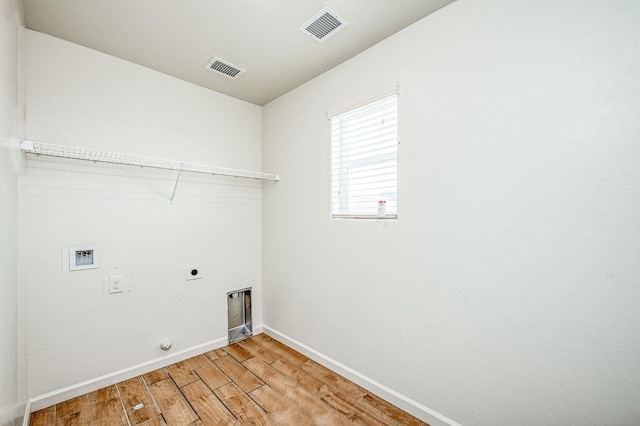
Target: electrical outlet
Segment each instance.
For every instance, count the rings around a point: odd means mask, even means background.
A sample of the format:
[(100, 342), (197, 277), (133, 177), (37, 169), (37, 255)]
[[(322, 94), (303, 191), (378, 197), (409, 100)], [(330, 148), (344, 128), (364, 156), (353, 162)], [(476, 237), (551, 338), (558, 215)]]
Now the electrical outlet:
[(109, 277), (109, 292), (110, 294), (117, 293), (122, 293), (123, 291), (123, 286), (122, 282), (123, 280), (123, 276), (121, 275), (116, 275), (118, 276), (113, 276)]

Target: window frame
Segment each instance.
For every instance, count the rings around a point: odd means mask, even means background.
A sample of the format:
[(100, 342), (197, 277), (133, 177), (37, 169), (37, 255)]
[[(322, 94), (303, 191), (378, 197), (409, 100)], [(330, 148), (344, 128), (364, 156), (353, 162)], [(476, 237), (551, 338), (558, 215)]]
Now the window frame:
[[(398, 216), (398, 157), (400, 140), (399, 135), (399, 84), (395, 84), (385, 87), (369, 95), (329, 109), (326, 114), (330, 122), (330, 213), (331, 219), (362, 219), (397, 220)], [(393, 183), (392, 195), (392, 213), (387, 213), (383, 216), (377, 215), (377, 205), (378, 201), (374, 201), (374, 208), (367, 207), (372, 213), (364, 212), (360, 209), (350, 209), (335, 211), (336, 191), (335, 179), (349, 174), (341, 175), (334, 170), (336, 166), (335, 151), (337, 143), (341, 148), (346, 145), (335, 140), (336, 120), (361, 117), (356, 113), (360, 110), (365, 110), (362, 116), (374, 116), (389, 107), (384, 101), (392, 100), (393, 104), (392, 118), (394, 119), (391, 124), (394, 133), (392, 138), (382, 143), (371, 140), (367, 140), (372, 148), (383, 151), (391, 146), (389, 142), (394, 140), (393, 151), (388, 153), (378, 152), (372, 156), (380, 155), (380, 160), (375, 163), (370, 172), (378, 171), (382, 174), (385, 167), (392, 170), (393, 176), (389, 179), (385, 178), (371, 184), (380, 184), (379, 188), (370, 188), (375, 189), (384, 188), (384, 184)], [(381, 104), (367, 113), (365, 107), (373, 106), (377, 103)], [(389, 198), (384, 198), (374, 195), (367, 195), (379, 199), (384, 199), (388, 204)], [(377, 134), (367, 139), (373, 139), (381, 134)], [(361, 167), (361, 173), (367, 167)], [(339, 168), (343, 163), (338, 163)]]

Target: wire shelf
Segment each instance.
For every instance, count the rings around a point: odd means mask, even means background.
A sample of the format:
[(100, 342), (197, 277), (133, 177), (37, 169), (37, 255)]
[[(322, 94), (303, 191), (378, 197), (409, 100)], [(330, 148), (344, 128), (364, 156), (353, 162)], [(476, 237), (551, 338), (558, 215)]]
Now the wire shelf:
[(172, 204), (182, 172), (187, 172), (263, 180), (274, 181), (279, 181), (280, 177), (276, 174), (267, 173), (220, 167), (195, 163), (191, 163), (145, 157), (119, 153), (93, 150), (82, 148), (26, 141), (21, 141), (21, 148), (23, 152), (31, 154), (82, 160), (136, 166), (179, 171), (178, 173), (170, 200)]
[(119, 153), (93, 150), (82, 148), (25, 141), (22, 141), (21, 146), (22, 151), (32, 154), (92, 161), (145, 167), (180, 171), (216, 175), (220, 175), (265, 180), (277, 181), (281, 178), (276, 174), (251, 171), (213, 166), (195, 163), (191, 163), (145, 157)]

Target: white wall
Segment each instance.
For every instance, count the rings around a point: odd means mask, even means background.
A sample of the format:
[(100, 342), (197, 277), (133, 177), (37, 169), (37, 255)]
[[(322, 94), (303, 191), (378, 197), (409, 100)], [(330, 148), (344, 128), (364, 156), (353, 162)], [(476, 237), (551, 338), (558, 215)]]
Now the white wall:
[(22, 88), (22, 79), (19, 66), (22, 46), (21, 32), (23, 28), (22, 10), (19, 3), (12, 0), (0, 0), (0, 7), (0, 425), (12, 425), (21, 423), (25, 400), (24, 390), (26, 375), (21, 373), (19, 357), (22, 354), (20, 350), (17, 272), (17, 174), (20, 166), (18, 145), (23, 118), (22, 97), (19, 92)]
[[(640, 423), (640, 241), (640, 2), (632, 0), (600, 1), (481, 1), (459, 0), (336, 68), (263, 107), (263, 168), (281, 173), (282, 182), (263, 191), (263, 268), (265, 325), (464, 425), (628, 425)], [(400, 83), (399, 217), (397, 222), (329, 220), (329, 127), (325, 110), (394, 82)]]
[[(185, 174), (179, 184), (173, 206), (169, 201), (176, 176), (175, 172), (31, 157), (19, 179), (19, 282), (28, 289), (28, 347), (29, 395), (33, 397), (166, 356), (158, 346), (165, 336), (173, 341), (172, 353), (226, 339), (227, 327), (226, 293), (235, 289), (254, 286), (254, 322), (261, 325), (261, 183), (241, 179)], [(261, 158), (261, 108), (205, 89), (95, 51), (35, 32), (27, 31), (26, 43), (27, 55), (27, 140), (259, 171)], [(68, 272), (68, 248), (93, 243), (98, 247), (99, 269)], [(103, 290), (103, 278), (123, 274), (126, 292), (110, 296)], [(185, 283), (185, 266), (200, 265), (203, 279)]]

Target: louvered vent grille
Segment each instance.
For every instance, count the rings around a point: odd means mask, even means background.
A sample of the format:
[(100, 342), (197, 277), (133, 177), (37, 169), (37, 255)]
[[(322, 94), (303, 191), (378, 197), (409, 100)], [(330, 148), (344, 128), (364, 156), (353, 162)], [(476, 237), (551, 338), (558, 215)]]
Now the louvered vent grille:
[(300, 26), (299, 29), (310, 37), (321, 43), (343, 29), (348, 23), (334, 12), (325, 7)]
[(328, 13), (324, 13), (320, 18), (315, 21), (305, 29), (316, 37), (321, 39), (343, 24)]
[(215, 57), (207, 64), (206, 68), (210, 70), (224, 75), (230, 78), (235, 79), (245, 71), (233, 65), (226, 61), (220, 59), (220, 58)]

